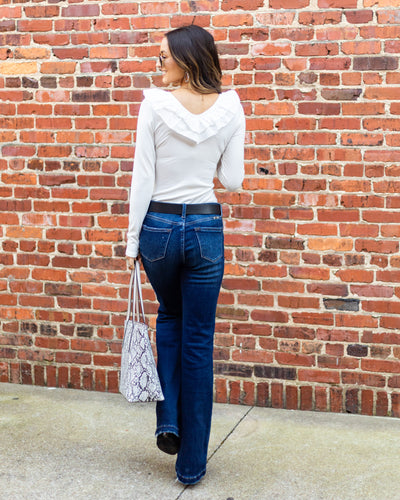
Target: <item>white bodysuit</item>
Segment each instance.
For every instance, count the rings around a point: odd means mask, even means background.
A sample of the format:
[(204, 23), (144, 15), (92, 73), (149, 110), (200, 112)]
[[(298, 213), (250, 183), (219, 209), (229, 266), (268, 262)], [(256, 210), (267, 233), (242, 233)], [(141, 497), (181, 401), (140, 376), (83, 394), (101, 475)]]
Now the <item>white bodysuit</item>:
[(234, 90), (221, 93), (214, 104), (201, 114), (193, 114), (184, 107), (171, 92), (155, 88), (143, 91), (145, 98), (141, 105), (138, 119), (136, 143), (130, 198), (129, 223), (126, 256), (137, 257), (139, 250), (139, 234), (151, 200), (174, 203), (205, 203), (216, 202), (213, 179), (216, 175), (226, 189), (233, 191), (241, 187), (244, 175), (244, 151), (245, 117), (238, 95)]

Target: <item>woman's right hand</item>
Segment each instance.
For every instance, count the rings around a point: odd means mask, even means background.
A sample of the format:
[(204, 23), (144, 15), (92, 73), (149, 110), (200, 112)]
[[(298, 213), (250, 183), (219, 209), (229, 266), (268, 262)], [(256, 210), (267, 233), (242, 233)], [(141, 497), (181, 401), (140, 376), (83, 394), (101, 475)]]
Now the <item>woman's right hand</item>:
[(132, 270), (134, 269), (135, 263), (135, 259), (131, 257), (128, 257), (128, 268)]

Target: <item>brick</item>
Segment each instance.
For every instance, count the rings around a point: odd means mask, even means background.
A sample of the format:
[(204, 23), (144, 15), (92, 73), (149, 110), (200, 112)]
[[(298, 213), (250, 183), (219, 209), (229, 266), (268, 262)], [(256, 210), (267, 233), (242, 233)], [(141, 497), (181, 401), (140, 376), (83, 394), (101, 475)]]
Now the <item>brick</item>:
[(359, 282), (372, 283), (374, 275), (373, 271), (363, 270), (355, 270), (357, 269), (350, 270), (342, 269), (336, 273), (336, 276), (345, 282)]
[(72, 93), (72, 102), (110, 102), (110, 95), (109, 91), (105, 90), (101, 90), (97, 91), (85, 90), (87, 91), (77, 91)]
[(31, 20), (17, 20), (17, 27), (18, 31), (23, 32), (45, 32), (52, 31), (52, 21), (49, 19), (35, 19)]
[(227, 14), (223, 15), (213, 15), (213, 24), (215, 27), (240, 26), (253, 26), (253, 17), (249, 14)]
[(357, 0), (318, 0), (318, 7), (321, 8), (325, 8), (329, 9), (336, 8), (346, 9), (357, 8)]
[(324, 89), (321, 94), (323, 98), (327, 100), (346, 101), (354, 101), (358, 99), (362, 92), (362, 89), (340, 89), (334, 90), (328, 89)]
[(89, 52), (88, 48), (53, 48), (53, 55), (59, 59), (73, 59), (75, 60), (87, 58), (89, 56)]
[[(50, 53), (49, 49), (43, 48), (33, 48), (35, 49), (28, 48), (24, 48), (20, 47), (15, 50), (14, 55), (15, 59), (44, 59), (49, 57)], [(29, 83), (35, 87), (33, 88), (37, 88), (37, 83), (31, 79), (26, 78), (24, 83)]]
[[(371, 10), (367, 10), (359, 9), (357, 10), (346, 10), (345, 13), (346, 19), (348, 23), (353, 24), (366, 24), (372, 21), (374, 12)], [(369, 5), (365, 5), (366, 7)]]
[(8, 61), (6, 62), (0, 63), (0, 72), (5, 75), (21, 75), (32, 74), (37, 73), (37, 63), (32, 61), (33, 62), (18, 62)]
[(358, 345), (349, 345), (347, 348), (347, 353), (349, 356), (360, 357), (364, 357), (368, 355), (368, 346)]
[(294, 323), (306, 324), (315, 325), (333, 325), (333, 317), (331, 314), (327, 314), (310, 312), (298, 313), (300, 312), (292, 312), (292, 316)]
[(45, 62), (41, 63), (41, 73), (46, 74), (74, 74), (76, 67), (76, 62), (67, 61), (63, 62)]
[(339, 51), (338, 44), (332, 43), (312, 42), (314, 43), (308, 43), (300, 45), (300, 43), (296, 48), (296, 56), (306, 57), (313, 56), (331, 56), (338, 55)]
[(313, 387), (309, 386), (301, 386), (300, 389), (300, 409), (306, 411), (311, 411), (313, 408)]
[(37, 18), (54, 17), (59, 15), (59, 7), (55, 5), (53, 6), (40, 6), (28, 7), (28, 6), (24, 8), (25, 13), (28, 18)]
[(287, 321), (288, 315), (285, 311), (261, 310), (254, 310), (251, 314), (251, 319), (254, 321), (270, 322), (279, 323), (284, 323)]
[(361, 368), (366, 371), (374, 372), (391, 373), (399, 373), (400, 369), (399, 362), (397, 361), (382, 360), (362, 359), (361, 362)]
[(367, 56), (365, 57), (358, 57), (354, 58), (353, 66), (354, 70), (368, 71), (387, 70), (394, 70), (398, 68), (398, 57), (384, 56), (381, 57), (377, 56)]
[(283, 385), (281, 384), (275, 383), (271, 383), (271, 406), (274, 408), (283, 408)]
[(400, 19), (400, 14), (398, 9), (396, 10), (388, 10), (384, 9), (386, 10), (378, 11), (377, 14), (378, 24), (398, 24)]
[(299, 369), (298, 375), (298, 379), (301, 381), (314, 382), (332, 384), (338, 384), (340, 381), (339, 373), (334, 371), (313, 369)]
[(315, 360), (314, 356), (306, 355), (302, 354), (284, 353), (277, 352), (275, 355), (275, 360), (280, 364), (284, 364), (295, 366), (315, 366)]
[(309, 115), (340, 115), (340, 105), (333, 103), (299, 103), (299, 113)]
[(400, 97), (397, 91), (398, 89), (394, 87), (371, 87), (367, 88), (364, 95), (366, 99), (389, 100), (399, 100)]
[(265, 242), (265, 248), (294, 249), (300, 250), (304, 249), (304, 241), (299, 239), (293, 238), (283, 238), (268, 236)]
[(87, 17), (97, 17), (100, 13), (100, 9), (98, 5), (91, 4), (93, 5), (71, 5), (62, 9), (62, 15), (66, 17), (74, 17), (78, 18)]
[(299, 13), (299, 23), (307, 25), (316, 25), (337, 24), (341, 22), (342, 15), (342, 11), (322, 11), (312, 12), (307, 11)]
[(345, 404), (346, 412), (355, 414), (359, 413), (359, 399), (360, 391), (357, 389), (348, 389), (345, 394)]

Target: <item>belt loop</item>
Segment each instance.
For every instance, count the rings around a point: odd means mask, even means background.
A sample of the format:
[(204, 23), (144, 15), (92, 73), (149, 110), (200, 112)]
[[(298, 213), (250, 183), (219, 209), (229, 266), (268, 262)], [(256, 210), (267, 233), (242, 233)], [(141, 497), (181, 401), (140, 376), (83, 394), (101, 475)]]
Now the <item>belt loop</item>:
[(186, 209), (187, 207), (185, 203), (183, 204), (182, 205), (182, 217), (185, 218), (186, 218)]

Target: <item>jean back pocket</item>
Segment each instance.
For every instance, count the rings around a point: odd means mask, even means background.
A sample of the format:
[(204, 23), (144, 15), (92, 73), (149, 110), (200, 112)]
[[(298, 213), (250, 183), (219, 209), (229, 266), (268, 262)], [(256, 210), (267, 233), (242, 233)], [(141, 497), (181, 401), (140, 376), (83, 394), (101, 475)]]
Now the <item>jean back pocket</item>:
[(156, 228), (143, 225), (140, 235), (139, 242), (139, 250), (142, 257), (151, 262), (163, 259), (165, 257), (172, 229), (173, 228)]
[(219, 260), (223, 257), (224, 253), (224, 242), (223, 229), (215, 227), (199, 227), (195, 228), (194, 227), (200, 250), (201, 257), (209, 261), (214, 262)]

